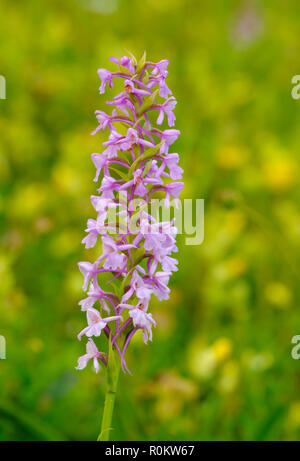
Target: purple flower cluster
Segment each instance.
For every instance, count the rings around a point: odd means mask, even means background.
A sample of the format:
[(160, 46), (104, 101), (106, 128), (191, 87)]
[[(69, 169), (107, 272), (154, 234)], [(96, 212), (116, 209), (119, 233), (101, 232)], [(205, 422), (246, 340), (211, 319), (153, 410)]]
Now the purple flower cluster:
[[(122, 91), (106, 104), (113, 107), (111, 115), (99, 110), (95, 113), (99, 124), (93, 134), (106, 129), (110, 132), (102, 153), (92, 153), (92, 160), (96, 168), (95, 183), (101, 178), (98, 194), (91, 196), (91, 202), (97, 213), (97, 219), (89, 219), (87, 223), (86, 236), (82, 241), (88, 249), (94, 247), (99, 238), (102, 242), (102, 255), (93, 263), (80, 261), (79, 268), (84, 278), (83, 289), (88, 295), (79, 304), (87, 316), (87, 326), (78, 335), (79, 340), (84, 335), (88, 338), (85, 355), (79, 358), (77, 369), (83, 369), (89, 360), (93, 359), (94, 369), (99, 370), (99, 359), (106, 366), (108, 362), (108, 354), (100, 351), (91, 337), (99, 337), (102, 331), (119, 354), (123, 371), (128, 370), (125, 360), (125, 352), (134, 334), (141, 329), (145, 343), (152, 340), (152, 328), (157, 325), (148, 309), (151, 296), (155, 295), (159, 301), (168, 299), (170, 290), (168, 284), (172, 272), (177, 270), (177, 260), (171, 257), (171, 253), (177, 251), (174, 221), (160, 222), (148, 212), (148, 206), (154, 196), (164, 194), (164, 206), (169, 208), (171, 197), (177, 202), (184, 184), (180, 181), (183, 171), (178, 165), (179, 155), (168, 151), (181, 132), (173, 128), (162, 130), (154, 126), (163, 124), (165, 116), (169, 127), (173, 127), (175, 120), (174, 110), (176, 101), (166, 83), (168, 60), (155, 63), (146, 61), (145, 55), (138, 63), (134, 57), (109, 58), (119, 68), (115, 73), (104, 69), (97, 69), (101, 82), (99, 92), (104, 94), (106, 87), (112, 88), (117, 77), (121, 79)], [(93, 307), (98, 300), (100, 310)], [(105, 285), (111, 287), (111, 291), (104, 290)], [(117, 221), (111, 219), (113, 211)]]

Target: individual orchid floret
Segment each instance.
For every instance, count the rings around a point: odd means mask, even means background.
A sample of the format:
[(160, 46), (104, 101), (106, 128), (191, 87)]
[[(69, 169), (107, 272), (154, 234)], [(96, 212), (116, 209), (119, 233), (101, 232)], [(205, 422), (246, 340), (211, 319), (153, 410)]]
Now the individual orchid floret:
[(101, 186), (97, 191), (102, 193), (100, 198), (109, 199), (113, 199), (114, 197), (114, 192), (119, 189), (119, 182), (112, 177), (110, 176), (104, 176), (103, 180), (102, 181)]
[(84, 299), (79, 302), (82, 311), (85, 311), (93, 307), (96, 302), (99, 301), (101, 308), (107, 312), (108, 314), (110, 313), (110, 309), (105, 299), (109, 299), (110, 294), (107, 293), (100, 289), (99, 285), (94, 286), (93, 282), (91, 282), (89, 288), (87, 295), (89, 295)]
[(169, 146), (173, 144), (177, 139), (180, 133), (180, 131), (175, 129), (168, 129), (163, 132), (161, 132), (158, 134), (161, 138), (162, 144), (160, 148), (160, 153), (163, 154), (167, 154), (169, 149)]
[(148, 340), (152, 341), (152, 326), (156, 327), (156, 323), (152, 316), (152, 314), (150, 313), (145, 312), (140, 306), (136, 306), (136, 307), (132, 309), (129, 311), (129, 315), (132, 319), (134, 327), (142, 328), (143, 332), (143, 339), (145, 344), (147, 344)]
[(161, 60), (161, 61), (155, 64), (154, 63), (154, 68), (151, 73), (154, 75), (157, 75), (157, 73), (161, 74), (162, 76), (166, 78), (168, 74), (167, 70), (168, 64), (169, 66), (169, 61), (167, 60)]
[(173, 112), (177, 103), (177, 102), (174, 97), (171, 97), (166, 100), (163, 104), (159, 106), (159, 111), (160, 109), (159, 115), (157, 119), (157, 124), (160, 125), (163, 123), (164, 117), (166, 114), (168, 121), (168, 125), (170, 126), (174, 126), (176, 118)]
[(121, 66), (126, 68), (130, 73), (134, 73), (135, 71), (135, 69), (130, 58), (126, 56), (124, 56), (119, 60), (118, 58), (114, 57), (109, 57), (110, 61), (116, 63), (118, 66), (119, 67)]
[(176, 180), (180, 179), (182, 178), (183, 170), (178, 164), (179, 160), (179, 155), (176, 153), (171, 153), (173, 154), (168, 154), (164, 159), (163, 161), (169, 170), (171, 179)]
[(182, 182), (177, 182), (173, 183), (170, 183), (163, 187), (166, 193), (165, 204), (165, 206), (169, 207), (170, 203), (170, 197), (171, 195), (173, 199), (174, 197), (174, 201), (177, 208), (178, 206), (178, 199), (181, 192), (184, 186), (184, 183)]
[(80, 262), (78, 265), (81, 272), (84, 277), (84, 282), (82, 288), (85, 292), (87, 290), (89, 282), (98, 272), (98, 261), (94, 262), (96, 263), (84, 262)]
[(97, 72), (101, 80), (101, 85), (99, 89), (100, 94), (103, 94), (105, 91), (106, 84), (108, 83), (108, 85), (111, 89), (113, 86), (112, 75), (113, 74), (105, 69), (100, 68)]
[(105, 198), (100, 196), (95, 196), (93, 195), (90, 197), (91, 201), (91, 202), (96, 211), (100, 213), (104, 213), (107, 209), (111, 208), (115, 208), (118, 206), (117, 205), (113, 200), (109, 198)]
[(122, 150), (129, 150), (131, 149), (133, 145), (137, 145), (138, 144), (143, 146), (152, 147), (156, 147), (152, 143), (148, 141), (143, 138), (138, 136), (137, 130), (133, 129), (134, 128), (129, 128), (122, 142)]
[(94, 179), (95, 182), (97, 182), (102, 169), (103, 168), (108, 164), (108, 158), (102, 154), (98, 153), (93, 153), (91, 156), (94, 164), (96, 168), (96, 175)]
[(127, 260), (126, 255), (122, 251), (128, 250), (135, 247), (131, 244), (127, 244), (117, 243), (111, 236), (105, 235), (107, 236), (102, 236), (102, 241), (103, 253), (100, 259), (105, 259), (103, 266), (106, 269), (110, 269), (114, 270), (120, 268), (124, 266)]
[(120, 63), (123, 67), (127, 68), (130, 73), (134, 73), (135, 71), (135, 69), (132, 63), (132, 60), (126, 56), (124, 56), (120, 59)]
[(76, 368), (76, 369), (81, 370), (85, 368), (89, 360), (93, 359), (93, 365), (96, 372), (97, 373), (99, 372), (100, 366), (98, 360), (99, 358), (103, 363), (105, 366), (107, 363), (104, 354), (99, 352), (96, 345), (92, 339), (89, 339), (89, 340), (86, 345), (86, 354), (82, 356), (78, 359), (78, 364)]
[(99, 311), (98, 311), (92, 307), (87, 309), (87, 316), (88, 326), (81, 331), (78, 336), (78, 339), (81, 339), (82, 336), (85, 335), (88, 337), (94, 336), (99, 337), (101, 333), (102, 330), (106, 327), (107, 323), (120, 319), (122, 320), (122, 316), (115, 316), (107, 317), (103, 319), (100, 315)]
[(131, 318), (133, 323), (134, 329), (143, 329), (143, 339), (145, 344), (147, 344), (148, 340), (152, 341), (152, 326), (156, 327), (156, 323), (151, 314), (147, 313), (148, 305), (148, 300), (140, 300), (137, 305), (134, 305), (126, 303), (121, 304), (122, 309), (128, 309), (129, 313), (129, 317)]
[[(143, 171), (142, 169), (138, 169), (134, 171), (132, 180), (129, 181), (123, 184), (120, 188), (120, 190), (128, 189), (129, 187), (134, 186), (134, 192), (137, 196), (142, 197), (144, 197), (149, 191), (146, 186), (149, 184), (155, 185), (159, 185), (163, 184), (162, 180), (158, 177), (149, 177), (151, 176), (145, 177), (143, 175)], [(150, 175), (150, 170), (149, 173)]]
[(102, 235), (106, 233), (106, 231), (113, 230), (115, 229), (107, 223), (105, 222), (107, 215), (106, 211), (102, 213), (99, 213), (96, 220), (92, 219), (88, 219), (87, 225), (87, 229), (84, 231), (88, 233), (88, 234), (82, 241), (82, 243), (84, 243), (86, 248), (93, 248), (95, 245), (97, 241), (98, 235)]
[(112, 127), (112, 117), (100, 110), (96, 110), (98, 111), (95, 111), (96, 117), (99, 123), (98, 127), (91, 133), (93, 135), (97, 133), (100, 129), (102, 129), (104, 133), (106, 127), (108, 126), (111, 131)]
[(136, 295), (139, 299), (143, 299), (149, 301), (152, 294), (152, 289), (148, 287), (147, 286), (143, 279), (138, 273), (135, 269), (132, 275), (128, 291), (126, 292), (122, 298), (122, 303), (124, 303), (128, 301), (133, 295)]
[(165, 76), (161, 74), (157, 75), (159, 76), (152, 77), (152, 75), (149, 79), (148, 89), (149, 88), (154, 88), (158, 83), (159, 87), (159, 95), (164, 98), (168, 98), (168, 95), (172, 93), (165, 82)]
[(129, 99), (127, 94), (121, 93), (122, 94), (116, 97), (111, 101), (107, 101), (106, 104), (112, 106), (114, 106), (126, 116), (130, 116), (129, 115), (128, 109), (134, 118), (135, 116), (135, 110), (134, 105), (130, 99)]
[[(149, 92), (151, 95), (151, 91), (149, 90), (145, 90), (135, 87), (133, 81), (129, 80), (125, 80), (124, 84), (125, 88), (125, 89), (124, 93), (120, 93), (124, 96), (132, 94), (137, 96), (142, 95), (149, 95)], [(117, 99), (120, 95), (116, 97)]]
[(103, 143), (103, 147), (104, 146), (108, 148), (104, 150), (103, 155), (106, 155), (109, 159), (118, 157), (118, 150), (120, 149), (120, 145), (122, 142), (124, 138), (125, 137), (121, 135), (114, 130), (110, 133), (109, 140)]

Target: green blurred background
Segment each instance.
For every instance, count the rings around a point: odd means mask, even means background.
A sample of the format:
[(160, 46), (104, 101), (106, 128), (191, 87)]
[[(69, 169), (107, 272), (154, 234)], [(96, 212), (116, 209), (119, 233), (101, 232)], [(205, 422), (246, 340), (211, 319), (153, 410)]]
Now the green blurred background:
[(0, 72), (7, 80), (7, 100), (0, 100), (0, 333), (7, 339), (7, 360), (0, 360), (0, 439), (5, 440), (94, 440), (99, 432), (105, 382), (103, 370), (97, 375), (89, 367), (80, 373), (74, 369), (78, 356), (84, 354), (84, 344), (77, 341), (76, 336), (86, 322), (77, 304), (82, 297), (82, 278), (77, 267), (78, 261), (87, 259), (88, 255), (81, 243), (87, 218), (95, 216), (88, 196), (95, 192), (94, 169), (89, 154), (101, 150), (102, 135), (91, 137), (90, 133), (97, 125), (93, 111), (105, 108), (105, 96), (98, 94), (99, 80), (96, 68), (110, 66), (108, 59), (111, 55), (121, 57), (127, 48), (139, 57), (146, 48), (150, 60), (170, 59), (168, 83), (178, 101), (176, 128), (183, 132), (176, 144), (185, 173), (184, 198), (205, 198), (205, 240), (201, 246), (186, 246), (184, 236), (179, 236), (179, 270), (171, 280), (172, 294), (169, 301), (152, 303), (152, 312), (158, 323), (152, 344), (145, 346), (139, 336), (128, 351), (128, 363), (134, 375), (121, 377), (114, 422), (113, 440), (272, 440), (300, 439), (300, 361), (291, 359), (291, 337), (300, 333), (299, 298), (300, 230), (298, 164), (300, 144), (300, 102), (291, 98), (291, 77), (300, 73), (300, 5), (298, 0), (291, 1), (101, 0), (14, 0), (0, 0)]

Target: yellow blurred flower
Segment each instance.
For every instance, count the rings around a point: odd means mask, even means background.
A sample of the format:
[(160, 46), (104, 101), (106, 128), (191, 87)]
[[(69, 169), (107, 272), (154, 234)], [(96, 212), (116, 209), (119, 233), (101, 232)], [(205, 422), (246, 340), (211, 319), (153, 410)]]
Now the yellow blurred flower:
[(288, 308), (291, 304), (292, 298), (292, 294), (289, 288), (284, 284), (280, 282), (275, 282), (268, 284), (265, 290), (265, 294), (267, 301), (275, 307), (282, 309)]
[(154, 409), (157, 418), (161, 421), (166, 421), (172, 418), (173, 418), (179, 414), (182, 408), (182, 402), (178, 399), (174, 398), (174, 396), (165, 396), (164, 398), (160, 398), (155, 402)]
[(231, 356), (233, 347), (232, 342), (230, 339), (223, 337), (225, 338), (220, 338), (216, 341), (214, 343), (212, 347), (214, 353), (217, 361), (219, 363), (223, 362), (229, 358)]
[(226, 261), (216, 265), (214, 269), (214, 275), (217, 280), (221, 281), (225, 281), (229, 279), (233, 279), (238, 277), (242, 275), (246, 272), (247, 265), (243, 258), (239, 256), (234, 256)]
[(73, 295), (74, 297), (77, 296), (79, 297), (82, 293), (82, 285), (83, 281), (82, 274), (77, 269), (72, 272), (70, 271), (67, 277), (65, 284), (65, 286), (67, 293)]
[(240, 168), (246, 164), (248, 157), (248, 152), (244, 147), (232, 146), (223, 146), (217, 151), (216, 156), (216, 162), (218, 167), (225, 170), (235, 170)]
[(154, 405), (156, 416), (161, 420), (167, 420), (177, 415), (181, 410), (185, 402), (189, 402), (195, 400), (199, 394), (199, 389), (197, 384), (190, 379), (185, 378), (181, 376), (175, 371), (171, 370), (164, 373), (157, 379), (147, 383), (142, 390), (141, 396), (156, 397), (155, 407)]
[(239, 365), (236, 361), (232, 360), (228, 362), (227, 362), (222, 369), (220, 378), (219, 379), (217, 385), (217, 387), (220, 393), (225, 393), (223, 394), (229, 393), (235, 391), (239, 381)]
[(234, 256), (226, 262), (227, 269), (230, 276), (230, 277), (234, 278), (238, 277), (242, 275), (246, 272), (247, 268), (247, 265), (245, 261), (242, 257), (238, 256)]
[(224, 225), (225, 229), (229, 232), (234, 235), (239, 235), (244, 229), (247, 223), (247, 220), (245, 214), (238, 210), (232, 210), (226, 213)]
[(39, 213), (43, 209), (49, 198), (49, 194), (45, 185), (37, 183), (35, 184), (30, 184), (23, 187), (19, 187), (11, 198), (10, 208), (9, 208), (13, 216), (17, 216), (20, 218), (31, 218)]
[(296, 429), (300, 428), (300, 401), (295, 401), (297, 402), (293, 402), (290, 407), (288, 412), (287, 421), (288, 425)]
[(0, 180), (3, 181), (9, 179), (10, 175), (10, 165), (8, 161), (8, 159), (2, 152), (1, 145), (0, 147)]
[(28, 345), (29, 348), (32, 352), (37, 353), (41, 352), (44, 346), (44, 344), (41, 338), (35, 337), (30, 339), (29, 338)]
[(7, 292), (14, 287), (15, 281), (15, 279), (13, 274), (11, 270), (11, 260), (8, 256), (4, 254), (0, 254), (0, 281), (1, 279), (0, 288), (0, 295)]
[(217, 365), (217, 359), (212, 348), (207, 348), (205, 349), (195, 350), (189, 353), (188, 359), (188, 363), (189, 369), (193, 374), (195, 376), (200, 379), (206, 380), (212, 377), (216, 369)]
[(190, 400), (196, 398), (198, 394), (198, 386), (191, 380), (180, 376), (177, 372), (171, 371), (162, 374), (158, 382), (159, 392), (160, 393), (162, 392), (168, 394), (175, 393), (177, 397), (180, 396), (185, 400)]
[(275, 192), (281, 193), (286, 191), (293, 187), (297, 176), (297, 172), (296, 165), (291, 158), (286, 157), (284, 158), (275, 158), (271, 159), (264, 165), (263, 170), (263, 175), (266, 186)]
[(196, 341), (192, 343), (188, 351), (188, 366), (191, 373), (195, 376), (200, 379), (206, 380), (211, 378), (214, 374), (220, 365), (226, 361), (231, 355), (233, 346), (231, 340), (227, 338), (220, 338), (215, 341), (211, 347), (206, 347)]
[(18, 310), (22, 309), (25, 305), (27, 300), (25, 295), (21, 290), (15, 289), (13, 291), (9, 292), (4, 303), (5, 307), (11, 308), (6, 311), (8, 317), (15, 320), (18, 320), (20, 314), (19, 314)]
[(53, 170), (52, 174), (52, 178), (55, 186), (62, 192), (76, 193), (80, 184), (80, 177), (76, 171), (66, 164), (60, 163), (62, 164), (57, 164)]
[(57, 235), (51, 242), (51, 250), (54, 255), (59, 257), (63, 257), (71, 253), (76, 250), (79, 245), (80, 241), (80, 237), (79, 233), (73, 230), (65, 230)]

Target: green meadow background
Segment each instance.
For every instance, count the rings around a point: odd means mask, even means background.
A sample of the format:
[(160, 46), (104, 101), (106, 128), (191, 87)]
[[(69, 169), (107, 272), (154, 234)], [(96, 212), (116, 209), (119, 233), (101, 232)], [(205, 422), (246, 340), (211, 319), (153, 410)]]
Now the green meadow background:
[(99, 152), (105, 135), (89, 136), (97, 124), (93, 111), (105, 108), (105, 97), (97, 92), (100, 82), (96, 68), (114, 66), (107, 61), (110, 55), (121, 57), (127, 48), (139, 57), (146, 48), (149, 60), (170, 59), (168, 83), (178, 101), (176, 108), (176, 127), (182, 134), (173, 149), (180, 154), (180, 165), (185, 169), (183, 198), (205, 198), (205, 237), (202, 246), (186, 246), (184, 234), (179, 236), (179, 270), (171, 280), (172, 295), (167, 302), (153, 301), (151, 310), (157, 322), (153, 343), (145, 346), (139, 336), (132, 344), (126, 358), (134, 376), (121, 375), (112, 436), (114, 440), (300, 440), (300, 362), (291, 358), (291, 338), (300, 332), (299, 297), (300, 226), (299, 199), (300, 102), (291, 98), (291, 76), (300, 73), (300, 4), (298, 0), (249, 1), (143, 0), (0, 0), (0, 72), (7, 81), (7, 100), (0, 100), (0, 332), (7, 340), (7, 360), (0, 360), (0, 440), (94, 440), (99, 432), (105, 385), (104, 369), (97, 376), (90, 366), (80, 372), (73, 369), (86, 348), (75, 337), (85, 324), (85, 316), (80, 311), (82, 277), (77, 267), (77, 261), (88, 259), (87, 252), (81, 244), (87, 219), (96, 215), (88, 198), (96, 189), (90, 153)]

